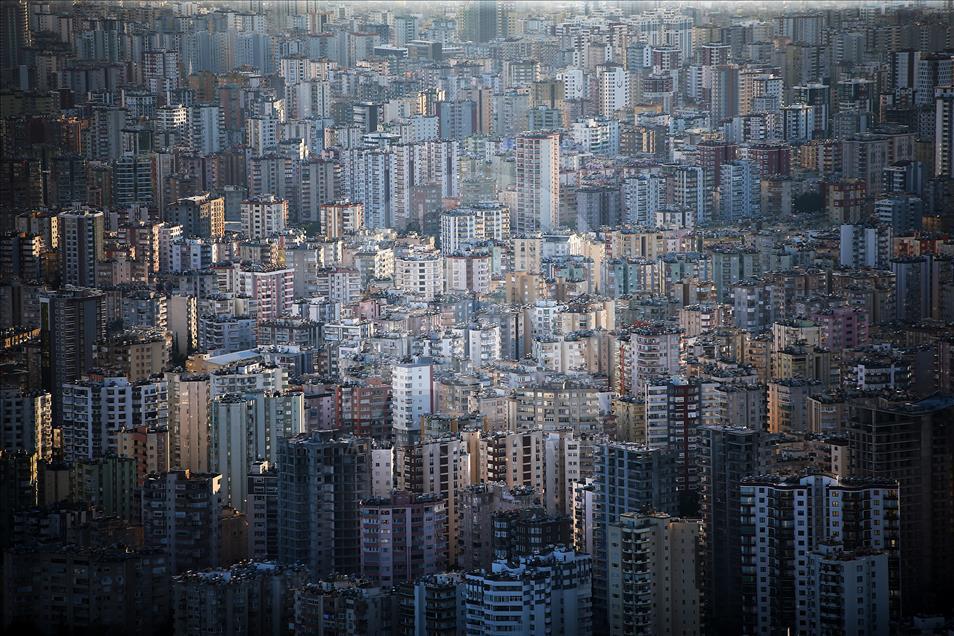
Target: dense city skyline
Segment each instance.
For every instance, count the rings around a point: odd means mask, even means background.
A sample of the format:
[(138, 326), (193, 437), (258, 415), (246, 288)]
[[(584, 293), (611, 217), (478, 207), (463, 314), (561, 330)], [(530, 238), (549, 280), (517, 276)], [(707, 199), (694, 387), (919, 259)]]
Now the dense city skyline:
[(2, 0), (0, 8), (0, 626), (9, 634), (496, 636), (950, 634), (954, 628), (954, 0), (729, 2), (651, 0), (387, 2), (312, 0)]

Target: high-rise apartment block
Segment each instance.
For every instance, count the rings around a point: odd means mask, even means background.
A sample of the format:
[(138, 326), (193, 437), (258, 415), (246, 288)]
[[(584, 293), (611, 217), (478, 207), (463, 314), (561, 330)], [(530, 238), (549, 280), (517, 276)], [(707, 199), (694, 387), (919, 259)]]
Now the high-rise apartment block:
[(180, 199), (174, 202), (165, 210), (164, 221), (169, 224), (182, 226), (183, 236), (190, 237), (215, 238), (223, 236), (225, 215), (224, 198), (204, 194)]
[(950, 86), (935, 88), (935, 99), (934, 158), (935, 176), (954, 178), (954, 88)]
[(362, 502), (360, 511), (361, 535), (361, 575), (374, 583), (388, 587), (399, 583), (416, 581), (421, 576), (443, 572), (447, 566), (447, 548), (448, 542), (446, 505), (440, 495), (416, 495), (403, 491), (393, 491), (388, 498), (371, 498)]
[(258, 240), (281, 233), (285, 229), (288, 219), (288, 201), (271, 196), (248, 200), (242, 203), (242, 225), (243, 231), (247, 237), (253, 240)]
[(392, 413), (395, 437), (399, 444), (415, 443), (420, 437), (420, 422), (422, 416), (430, 414), (434, 407), (434, 382), (432, 365), (429, 360), (420, 360), (416, 362), (408, 362), (395, 365), (392, 370)]
[(64, 283), (80, 287), (97, 287), (96, 271), (98, 262), (104, 259), (104, 236), (105, 220), (102, 212), (87, 209), (65, 211), (58, 215), (60, 244), (59, 246), (61, 275)]
[(371, 482), (370, 450), (368, 441), (355, 438), (335, 438), (332, 434), (324, 433), (310, 437), (304, 435), (280, 440), (276, 461), (279, 478), (278, 506), (279, 558), (283, 563), (304, 563), (315, 577), (325, 576), (332, 573), (355, 574), (360, 573), (360, 502), (370, 497)]
[(594, 569), (593, 580), (594, 612), (607, 613), (612, 595), (623, 593), (608, 586), (609, 568), (609, 528), (623, 513), (647, 510), (666, 512), (677, 509), (675, 486), (675, 459), (667, 450), (653, 449), (637, 444), (616, 442), (598, 445), (594, 452)]
[(560, 159), (559, 134), (554, 132), (536, 132), (522, 134), (517, 137), (515, 153), (517, 200), (512, 219), (512, 231), (520, 236), (540, 231), (548, 231), (557, 227), (559, 223), (560, 175)]
[(167, 556), (169, 570), (175, 573), (191, 570), (198, 570), (218, 566), (221, 546), (219, 518), (221, 511), (221, 477), (217, 475), (192, 473), (188, 470), (149, 475), (142, 485), (142, 517), (145, 545), (161, 548)]
[[(466, 574), (464, 578), (465, 594), (463, 601), (465, 630), (469, 634), (495, 634), (517, 620), (526, 633), (546, 633), (561, 634), (588, 633), (592, 628), (592, 612), (590, 592), (591, 560), (589, 555), (577, 554), (571, 550), (557, 548), (552, 551), (520, 559), (517, 563), (495, 562), (491, 571), (482, 571)], [(524, 601), (533, 598), (533, 603)]]
[(938, 609), (944, 605), (944, 590), (950, 590), (949, 565), (954, 557), (954, 543), (946, 529), (950, 526), (952, 510), (947, 492), (951, 486), (951, 473), (941, 468), (950, 465), (954, 403), (949, 397), (938, 396), (914, 402), (874, 398), (853, 400), (849, 403), (847, 432), (849, 457), (847, 474), (858, 477), (897, 481), (901, 512), (900, 520), (901, 582), (902, 608), (905, 614)]
[(11, 451), (20, 450), (30, 453), (37, 453), (39, 458), (49, 461), (52, 457), (53, 450), (52, 425), (52, 397), (50, 393), (38, 390), (26, 392), (15, 389), (0, 390), (0, 447)]
[(899, 595), (898, 565), (902, 517), (896, 484), (889, 481), (867, 482), (839, 481), (829, 477), (816, 475), (790, 479), (748, 478), (740, 486), (742, 601), (742, 633), (755, 633), (787, 629), (809, 631), (824, 615), (810, 612), (813, 608), (810, 599), (818, 599), (815, 575), (822, 565), (812, 558), (820, 552), (822, 561), (829, 559), (828, 545), (847, 552), (864, 550), (880, 552), (887, 567), (874, 568), (880, 579), (868, 586), (863, 586), (858, 614), (866, 617), (861, 631), (884, 634), (893, 596), (896, 608)]
[(702, 634), (700, 587), (698, 583), (701, 527), (701, 521), (672, 518), (665, 514), (641, 515), (635, 513), (625, 513), (607, 527), (609, 575), (607, 580), (610, 591), (608, 609), (610, 634), (652, 634), (665, 633)]
[(307, 571), (301, 566), (284, 566), (273, 563), (248, 563), (235, 565), (226, 569), (214, 569), (198, 572), (188, 572), (174, 577), (172, 589), (173, 623), (176, 633), (214, 632), (236, 634), (267, 634), (275, 636), (285, 633), (294, 616), (294, 591), (307, 582)]
[[(62, 543), (37, 543), (14, 548), (6, 554), (4, 566), (3, 589), (6, 608), (3, 621), (4, 629), (17, 630), (19, 625), (28, 624), (49, 633), (65, 629), (113, 629), (125, 633), (161, 634), (170, 609), (169, 564), (167, 556), (159, 549), (132, 549), (116, 547), (84, 546)], [(38, 594), (37, 589), (62, 590), (60, 594)], [(149, 602), (140, 604), (129, 600), (148, 597)]]
[(94, 365), (95, 343), (101, 339), (105, 332), (106, 317), (104, 293), (95, 290), (67, 288), (59, 291), (47, 291), (40, 294), (39, 298), (41, 341), (41, 377), (43, 386), (54, 395), (53, 410), (54, 418), (59, 418), (63, 407), (62, 396), (64, 384), (78, 379)]
[(266, 459), (275, 463), (278, 455), (279, 440), (293, 437), (304, 431), (304, 402), (302, 393), (290, 391), (286, 393), (266, 393), (224, 394), (213, 399), (211, 405), (211, 437), (210, 446), (212, 470), (222, 475), (221, 497), (224, 504), (246, 513), (248, 502), (248, 476), (255, 461)]
[(716, 630), (737, 633), (741, 630), (741, 571), (736, 565), (742, 561), (739, 542), (741, 518), (737, 512), (740, 505), (740, 485), (747, 476), (764, 472), (769, 457), (765, 434), (762, 430), (727, 426), (706, 426), (701, 429), (700, 478), (700, 512), (705, 530), (704, 551), (704, 568), (706, 572), (723, 572), (720, 582), (707, 574), (705, 591), (707, 613), (705, 624)]
[(250, 467), (248, 476), (246, 514), (248, 525), (248, 556), (255, 560), (275, 560), (278, 556), (278, 483), (277, 470), (266, 460), (254, 462)]

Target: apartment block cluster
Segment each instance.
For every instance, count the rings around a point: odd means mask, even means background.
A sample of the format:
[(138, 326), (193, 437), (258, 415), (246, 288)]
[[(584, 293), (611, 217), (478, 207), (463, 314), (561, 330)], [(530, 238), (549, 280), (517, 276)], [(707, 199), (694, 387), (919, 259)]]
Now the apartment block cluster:
[(544, 3), (474, 0), (447, 3), (237, 0), (137, 2), (7, 0), (0, 4), (0, 475), (1, 624), (8, 633), (270, 634), (490, 635), (501, 634), (932, 634), (954, 629), (954, 12), (949, 2), (715, 3), (606, 0)]

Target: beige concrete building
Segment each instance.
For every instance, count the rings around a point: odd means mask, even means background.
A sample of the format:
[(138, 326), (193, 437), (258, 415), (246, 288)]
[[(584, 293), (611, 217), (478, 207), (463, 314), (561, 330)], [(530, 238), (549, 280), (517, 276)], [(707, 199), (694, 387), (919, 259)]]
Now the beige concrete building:
[(701, 521), (672, 518), (665, 514), (641, 515), (634, 513), (625, 513), (607, 527), (608, 543), (607, 561), (609, 565), (608, 586), (609, 591), (608, 617), (610, 634), (629, 634), (636, 633), (693, 635), (701, 633), (701, 601), (697, 579)]
[(145, 327), (136, 327), (108, 337), (96, 345), (95, 361), (97, 366), (112, 374), (125, 376), (130, 382), (137, 382), (164, 372), (168, 364), (172, 347), (172, 337), (170, 333), (157, 329)]

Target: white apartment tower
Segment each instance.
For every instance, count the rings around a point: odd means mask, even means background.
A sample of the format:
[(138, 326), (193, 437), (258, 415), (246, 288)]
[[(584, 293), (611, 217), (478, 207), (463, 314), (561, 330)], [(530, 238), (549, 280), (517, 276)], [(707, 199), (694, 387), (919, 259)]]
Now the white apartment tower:
[(143, 51), (143, 77), (146, 87), (150, 93), (162, 95), (179, 87), (179, 58), (178, 51), (172, 50)]
[(441, 215), (441, 249), (444, 254), (452, 254), (466, 245), (490, 240), (503, 241), (510, 237), (510, 212), (507, 207), (497, 201), (481, 201), (469, 207), (451, 210)]
[(550, 231), (559, 226), (560, 174), (560, 133), (555, 131), (534, 131), (519, 135), (516, 140), (515, 164), (516, 170), (517, 203), (513, 221), (513, 229), (516, 234), (528, 234), (540, 231)]
[(723, 164), (721, 168), (719, 193), (720, 209), (720, 218), (725, 219), (736, 219), (757, 216), (761, 206), (760, 180), (757, 167), (753, 162), (746, 160), (738, 160)]
[(189, 125), (191, 133), (191, 144), (193, 152), (205, 156), (219, 152), (226, 146), (224, 115), (219, 106), (203, 104), (192, 106), (189, 112)]
[(247, 294), (252, 300), (250, 307), (250, 317), (255, 318), (260, 321), (273, 319), (290, 314), (294, 291), (294, 270), (287, 268), (270, 269), (254, 266), (242, 270), (237, 277), (236, 291), (241, 294)]
[(664, 183), (661, 178), (645, 173), (624, 180), (622, 189), (623, 205), (623, 218), (626, 223), (643, 226), (654, 226), (655, 212), (659, 209)]
[(433, 367), (430, 360), (422, 359), (416, 362), (397, 363), (392, 369), (392, 414), (396, 445), (415, 443), (420, 438), (420, 424), (421, 416), (431, 414), (434, 406), (434, 386)]
[(552, 634), (553, 636), (590, 633), (592, 629), (591, 598), (591, 556), (556, 547), (552, 552), (522, 558), (514, 564), (503, 561), (494, 562), (490, 572), (479, 571), (465, 575), (463, 609), (466, 634), (474, 636), (497, 634), (517, 628), (522, 633), (535, 635)]
[[(830, 544), (824, 544), (808, 557), (807, 629), (806, 634), (836, 633), (857, 635), (886, 636), (891, 632), (889, 593), (889, 560), (886, 552), (845, 552)], [(866, 593), (858, 594), (858, 589), (862, 589)]]
[(394, 259), (394, 280), (396, 288), (421, 300), (430, 301), (443, 292), (444, 284), (444, 268), (443, 257), (439, 251), (425, 248), (418, 248), (396, 253)]
[(285, 230), (288, 217), (288, 200), (276, 198), (273, 194), (243, 201), (241, 205), (241, 216), (242, 230), (245, 236), (252, 240), (260, 240), (273, 235), (278, 234)]
[(406, 45), (409, 42), (418, 38), (418, 20), (417, 16), (411, 15), (398, 15), (394, 17), (394, 24), (393, 28), (394, 36), (394, 44), (399, 47)]
[(597, 66), (597, 76), (599, 100), (599, 113), (605, 117), (615, 117), (616, 112), (627, 107), (629, 102), (629, 82), (625, 68), (621, 64), (613, 63), (605, 63)]
[(478, 241), (477, 224), (477, 215), (471, 210), (463, 208), (447, 211), (441, 215), (441, 241), (440, 246), (442, 251), (447, 254), (452, 254), (458, 251), (464, 245)]
[(222, 502), (244, 513), (248, 502), (248, 476), (254, 463), (261, 460), (277, 461), (278, 443), (279, 438), (290, 438), (304, 431), (304, 405), (303, 394), (299, 392), (273, 393), (258, 392), (246, 394), (229, 394), (216, 397), (211, 404), (211, 460), (213, 470), (222, 475)]
[(642, 395), (647, 381), (657, 375), (670, 376), (679, 373), (679, 351), (680, 329), (663, 326), (651, 326), (634, 329), (630, 335), (630, 374), (629, 381), (631, 393), (635, 395)]

